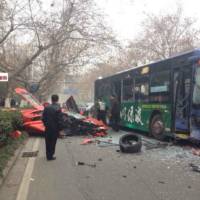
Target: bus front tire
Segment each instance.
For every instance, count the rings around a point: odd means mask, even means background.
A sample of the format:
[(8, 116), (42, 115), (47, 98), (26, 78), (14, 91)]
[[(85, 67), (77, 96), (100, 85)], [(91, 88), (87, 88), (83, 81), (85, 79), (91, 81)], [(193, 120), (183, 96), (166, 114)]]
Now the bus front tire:
[(158, 114), (154, 116), (153, 117), (151, 121), (150, 128), (150, 134), (155, 138), (159, 140), (163, 140), (165, 139), (164, 132), (165, 128), (164, 127), (164, 123), (161, 115), (159, 114)]

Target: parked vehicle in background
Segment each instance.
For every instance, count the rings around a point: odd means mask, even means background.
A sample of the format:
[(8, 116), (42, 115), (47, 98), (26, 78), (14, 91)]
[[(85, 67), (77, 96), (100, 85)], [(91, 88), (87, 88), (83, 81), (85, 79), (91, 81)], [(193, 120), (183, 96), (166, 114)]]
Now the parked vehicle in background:
[(94, 103), (92, 102), (87, 102), (87, 103), (79, 105), (79, 109), (82, 114), (86, 116), (94, 116), (94, 112), (96, 111), (94, 111), (95, 107), (94, 109)]
[(120, 114), (120, 122), (121, 126), (127, 127), (148, 132), (156, 138), (159, 139), (163, 139), (168, 135), (174, 136), (175, 138), (194, 139), (200, 142), (200, 49), (198, 49), (193, 51), (184, 53), (180, 55), (146, 65), (145, 66), (135, 67), (102, 79), (95, 80), (95, 99), (103, 98), (105, 102), (109, 103), (109, 98), (112, 94), (116, 95), (121, 105)]

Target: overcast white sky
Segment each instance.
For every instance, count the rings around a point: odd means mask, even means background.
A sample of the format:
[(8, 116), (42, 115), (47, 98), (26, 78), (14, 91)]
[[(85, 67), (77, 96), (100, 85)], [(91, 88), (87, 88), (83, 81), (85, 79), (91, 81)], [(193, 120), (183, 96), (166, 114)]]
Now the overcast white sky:
[[(200, 0), (94, 0), (101, 9), (107, 16), (106, 18), (108, 23), (113, 29), (116, 33), (119, 39), (126, 40), (133, 39), (140, 29), (140, 23), (144, 18), (146, 13), (153, 13), (157, 14), (165, 12), (165, 13), (172, 12), (176, 10), (178, 4), (182, 5), (184, 11), (184, 15), (197, 18), (199, 21), (199, 27), (200, 25)], [(51, 3), (58, 4), (64, 0), (42, 0), (46, 6), (50, 8)]]
[(183, 8), (185, 16), (196, 17), (200, 22), (200, 0), (95, 0), (96, 2), (106, 14), (108, 22), (113, 28), (116, 32), (120, 39), (131, 39), (137, 34), (140, 29), (140, 24), (146, 13), (155, 13), (157, 14), (165, 12), (172, 12), (177, 9), (177, 4), (181, 4)]

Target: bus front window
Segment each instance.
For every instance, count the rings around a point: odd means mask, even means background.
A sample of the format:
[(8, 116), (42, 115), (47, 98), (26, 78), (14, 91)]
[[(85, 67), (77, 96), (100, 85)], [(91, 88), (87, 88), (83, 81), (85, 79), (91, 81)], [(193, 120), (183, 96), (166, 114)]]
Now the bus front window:
[(200, 105), (200, 68), (199, 66), (196, 70), (195, 78), (195, 82), (193, 96), (193, 104), (198, 105)]

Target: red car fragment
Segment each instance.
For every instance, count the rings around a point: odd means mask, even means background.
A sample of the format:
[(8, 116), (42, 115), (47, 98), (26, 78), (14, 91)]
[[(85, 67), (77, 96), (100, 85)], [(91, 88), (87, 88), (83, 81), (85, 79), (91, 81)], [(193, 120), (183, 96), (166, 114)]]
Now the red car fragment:
[[(70, 120), (72, 121), (76, 121), (73, 125), (77, 126), (78, 127), (82, 126), (81, 127), (80, 129), (73, 129), (71, 126), (71, 131), (73, 135), (77, 133), (73, 133), (79, 130), (81, 130), (80, 134), (91, 134), (96, 137), (102, 137), (106, 135), (106, 131), (108, 127), (101, 121), (98, 121), (98, 120), (91, 117), (85, 117), (79, 114), (79, 110), (73, 97), (71, 96), (66, 102), (66, 103), (68, 110), (67, 112), (62, 115), (67, 118), (66, 122), (62, 122), (70, 125)], [(31, 109), (25, 109), (21, 110), (22, 115), (23, 117), (24, 127), (27, 132), (34, 133), (43, 134), (45, 130), (45, 128), (41, 119), (42, 115), (42, 111), (44, 110), (44, 106), (31, 94), (29, 92), (22, 88), (16, 88), (15, 91), (18, 94), (26, 101), (31, 104), (33, 108)], [(69, 111), (74, 111), (72, 112)]]

